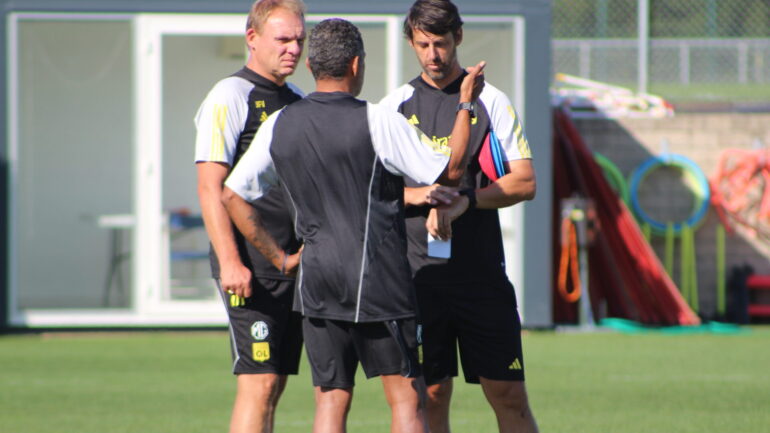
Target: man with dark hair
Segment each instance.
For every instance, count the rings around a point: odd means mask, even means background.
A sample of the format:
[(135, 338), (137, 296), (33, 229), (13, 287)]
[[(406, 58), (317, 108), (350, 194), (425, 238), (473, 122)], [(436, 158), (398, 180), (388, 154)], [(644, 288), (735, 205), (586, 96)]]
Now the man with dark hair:
[[(230, 170), (245, 152), (259, 126), (269, 114), (301, 98), (301, 92), (285, 82), (286, 77), (293, 73), (300, 58), (305, 37), (304, 18), (305, 6), (301, 0), (257, 0), (252, 6), (248, 17), (245, 37), (249, 55), (247, 63), (241, 70), (217, 83), (200, 106), (195, 121), (197, 131), (195, 156), (198, 176), (198, 192), (204, 223), (212, 245), (211, 254), (212, 273), (226, 308), (230, 324), (233, 372), (237, 377), (237, 390), (229, 432), (264, 433), (273, 431), (275, 409), (289, 374), (297, 374), (302, 344), (300, 316), (292, 311), (294, 278), (288, 275), (291, 269), (277, 270), (235, 230), (221, 202), (223, 183)], [(287, 251), (297, 251), (299, 244), (293, 233), (292, 219), (281, 192), (277, 190), (254, 204), (263, 216), (267, 228)]]
[[(519, 119), (508, 98), (487, 82), (478, 100), (470, 109), (474, 113), (468, 152), (471, 156), (459, 189), (436, 185), (423, 187), (406, 178), (405, 201), (407, 208), (408, 255), (414, 278), (423, 333), (423, 367), (428, 390), (427, 412), (431, 431), (435, 433), (449, 433), (449, 412), (453, 377), (458, 374), (457, 353), (458, 345), (466, 382), (480, 384), (496, 415), (500, 432), (536, 432), (537, 427), (529, 406), (525, 389), (520, 324), (514, 290), (506, 276), (501, 230), (496, 209), (534, 198), (536, 186), (530, 150)], [(421, 75), (385, 97), (382, 103), (403, 114), (409, 121), (439, 143), (447, 138), (455, 111), (466, 107), (458, 93), (459, 84), (466, 76), (457, 59), (457, 47), (463, 40), (462, 21), (455, 5), (446, 0), (417, 0), (410, 9), (404, 22), (404, 32), (422, 67)], [(433, 238), (447, 239), (451, 237), (451, 253), (433, 253), (432, 248)]]
[[(417, 358), (417, 337), (414, 293), (406, 255), (402, 175), (424, 184), (456, 184), (467, 164), (466, 151), (471, 119), (466, 109), (456, 114), (451, 137), (445, 145), (436, 145), (394, 111), (356, 99), (364, 83), (364, 47), (358, 28), (343, 19), (332, 19), (319, 22), (309, 37), (307, 63), (316, 81), (316, 92), (270, 116), (261, 127), (247, 152), (226, 181), (224, 204), (242, 234), (279, 268), (294, 262), (296, 256), (289, 256), (262, 228), (260, 212), (248, 204), (274, 189), (285, 189), (296, 215), (295, 231), (304, 242), (294, 307), (302, 312), (305, 343), (317, 399), (313, 432), (344, 432), (359, 361), (368, 377), (380, 376), (391, 412), (392, 432), (424, 432), (426, 427), (421, 396), (424, 391)], [(470, 69), (458, 92), (462, 102), (473, 103), (483, 86), (480, 75), (483, 63)]]

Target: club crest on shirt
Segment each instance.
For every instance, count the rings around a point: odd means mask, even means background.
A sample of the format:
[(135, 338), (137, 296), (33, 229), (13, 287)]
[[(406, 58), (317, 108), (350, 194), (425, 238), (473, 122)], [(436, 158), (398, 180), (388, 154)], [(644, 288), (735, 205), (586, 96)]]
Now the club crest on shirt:
[(255, 340), (260, 341), (264, 340), (268, 337), (269, 333), (269, 328), (266, 322), (262, 321), (257, 321), (252, 324), (251, 329), (251, 334)]

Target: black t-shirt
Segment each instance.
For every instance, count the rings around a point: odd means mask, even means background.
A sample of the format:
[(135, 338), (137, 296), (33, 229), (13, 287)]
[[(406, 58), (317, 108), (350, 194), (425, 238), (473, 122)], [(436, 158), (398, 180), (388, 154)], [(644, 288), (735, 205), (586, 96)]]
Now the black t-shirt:
[(448, 149), (434, 144), (394, 111), (359, 100), (346, 93), (334, 92), (311, 94), (270, 117), (259, 131), (252, 146), (227, 180), (227, 186), (249, 202), (280, 187), (285, 188), (296, 213), (296, 230), (304, 245), (295, 298), (295, 306), (304, 316), (358, 322), (380, 321), (415, 316), (415, 301), (412, 279), (406, 255), (406, 232), (403, 213), (403, 176), (407, 175), (426, 183), (433, 183), (443, 170), (449, 158)]
[[(497, 209), (470, 209), (453, 222), (450, 259), (428, 257), (427, 242), (428, 234), (425, 224), (430, 206), (407, 208), (408, 256), (416, 284), (459, 284), (475, 281), (501, 282), (506, 280), (504, 253)], [(418, 77), (386, 97), (381, 103), (397, 110), (411, 123), (436, 142), (447, 142), (454, 125), (463, 75), (443, 89), (437, 89)], [(483, 92), (476, 104), (475, 117), (472, 121), (468, 151), (471, 155), (460, 188), (483, 188), (492, 182), (482, 171), (478, 160), (482, 145), (492, 129), (505, 132), (516, 131), (508, 140), (518, 146), (519, 151), (515, 158), (530, 156), (527, 143), (509, 100), (498, 90), (487, 83)], [(496, 110), (509, 112), (491, 114), (493, 104)], [(407, 178), (406, 186), (417, 186)], [(506, 124), (513, 122), (513, 129)], [(506, 123), (505, 127), (496, 125)]]
[[(212, 139), (212, 141), (233, 139), (234, 148), (226, 150), (222, 156), (213, 151), (204, 156), (196, 156), (196, 161), (210, 161), (225, 162), (233, 168), (249, 147), (257, 130), (270, 114), (302, 98), (297, 90), (288, 85), (279, 86), (245, 67), (230, 77), (218, 83), (203, 103), (200, 110), (218, 110), (219, 115), (214, 115), (212, 121), (221, 121), (221, 125), (214, 129), (213, 135), (220, 133), (225, 137)], [(295, 253), (301, 245), (294, 233), (292, 216), (282, 189), (277, 188), (252, 204), (259, 212), (265, 227), (284, 250)], [(250, 269), (254, 277), (285, 280), (293, 279), (284, 275), (255, 248), (245, 240), (237, 228), (232, 226), (242, 262)], [(210, 259), (213, 278), (220, 278), (220, 268), (218, 259), (212, 246), (210, 250)], [(199, 125), (199, 134), (204, 129)]]

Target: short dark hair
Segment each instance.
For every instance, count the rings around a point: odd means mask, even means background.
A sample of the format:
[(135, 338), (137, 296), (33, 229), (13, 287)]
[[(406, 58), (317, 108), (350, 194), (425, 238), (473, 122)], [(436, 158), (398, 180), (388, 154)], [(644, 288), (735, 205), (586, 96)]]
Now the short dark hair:
[(341, 78), (345, 76), (349, 63), (357, 56), (364, 57), (364, 47), (361, 35), (357, 27), (348, 21), (338, 18), (333, 18), (322, 21), (313, 28), (308, 39), (308, 60), (313, 77), (317, 80), (323, 78)]
[(413, 40), (413, 30), (420, 30), (437, 35), (442, 35), (449, 33), (456, 37), (462, 27), (463, 22), (459, 14), (458, 8), (450, 0), (417, 0), (412, 6), (406, 16), (403, 28), (404, 34), (408, 40)]

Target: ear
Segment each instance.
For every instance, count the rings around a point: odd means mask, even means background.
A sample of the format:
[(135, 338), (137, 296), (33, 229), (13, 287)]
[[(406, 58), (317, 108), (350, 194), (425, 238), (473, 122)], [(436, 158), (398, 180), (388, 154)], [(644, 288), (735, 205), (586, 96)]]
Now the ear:
[(461, 44), (463, 37), (463, 32), (462, 28), (459, 28), (455, 37), (455, 45), (458, 46)]
[(305, 65), (308, 71), (310, 71), (312, 76), (312, 70), (310, 66), (309, 59), (307, 56), (305, 59)]
[(257, 39), (259, 35), (254, 28), (250, 28), (246, 31), (245, 40), (246, 38), (246, 43), (249, 47), (249, 51), (255, 50), (256, 46), (256, 39)]
[(357, 77), (359, 73), (360, 65), (360, 60), (361, 62), (360, 56), (355, 56), (351, 61), (351, 63), (349, 67), (349, 72), (350, 70), (352, 77)]

